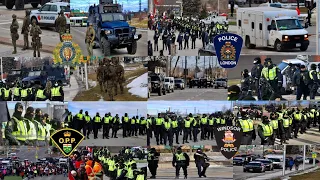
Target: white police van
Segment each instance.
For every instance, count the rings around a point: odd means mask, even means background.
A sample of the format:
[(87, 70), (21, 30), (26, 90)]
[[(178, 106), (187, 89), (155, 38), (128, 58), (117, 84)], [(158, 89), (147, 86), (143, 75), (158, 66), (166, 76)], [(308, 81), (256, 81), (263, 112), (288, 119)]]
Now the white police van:
[(56, 30), (58, 30), (58, 28), (56, 24), (56, 20), (58, 17), (61, 10), (63, 10), (66, 18), (67, 20), (67, 29), (71, 28), (70, 27), (70, 4), (66, 2), (51, 2), (44, 4), (42, 7), (37, 10), (32, 10), (30, 14), (31, 23), (33, 19), (36, 19), (37, 23), (39, 26), (44, 27), (55, 27)]

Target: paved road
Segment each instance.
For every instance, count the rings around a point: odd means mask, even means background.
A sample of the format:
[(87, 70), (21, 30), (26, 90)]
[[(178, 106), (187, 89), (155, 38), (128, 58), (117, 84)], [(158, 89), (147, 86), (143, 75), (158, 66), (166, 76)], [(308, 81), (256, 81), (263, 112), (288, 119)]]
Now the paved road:
[[(33, 57), (33, 50), (28, 50), (22, 51), (21, 48), (17, 47), (17, 54), (12, 54), (13, 50), (13, 46), (5, 45), (4, 44), (0, 44), (0, 53), (2, 57)], [(50, 53), (40, 52), (41, 57), (52, 57), (52, 54)], [(1, 19), (0, 22), (2, 21)], [(1, 28), (0, 30), (1, 32)]]
[(227, 90), (225, 89), (203, 88), (200, 89), (198, 88), (187, 88), (183, 90), (176, 90), (172, 93), (167, 93), (166, 95), (158, 96), (159, 95), (155, 93), (151, 93), (151, 98), (150, 96), (149, 100), (185, 100), (189, 101), (206, 100), (226, 100), (227, 98)]
[[(89, 139), (83, 140), (81, 144), (79, 145), (84, 146), (129, 146), (127, 145), (134, 146), (145, 146), (146, 144), (146, 136), (130, 137), (126, 138), (122, 138), (122, 130), (119, 130), (117, 134), (117, 137), (119, 138), (102, 139), (102, 132), (99, 132), (98, 134), (98, 138), (100, 139), (95, 139), (93, 138), (93, 134), (91, 133), (89, 137), (91, 138)], [(111, 129), (110, 131), (110, 138), (111, 136)]]
[[(307, 54), (305, 53), (312, 54), (316, 54), (316, 40), (315, 36), (311, 36), (310, 39), (310, 43), (309, 47), (307, 51), (303, 52), (298, 49), (288, 50), (284, 52), (277, 52), (275, 51), (271, 48), (266, 48), (258, 47), (254, 49), (247, 49), (243, 44), (243, 47), (241, 51), (241, 55), (254, 55), (252, 54), (261, 55), (275, 55), (273, 54), (282, 55), (292, 55)], [(192, 56), (197, 56), (199, 48), (202, 48), (202, 42), (199, 38), (196, 41), (195, 49), (191, 49), (191, 40), (189, 40), (189, 49), (178, 50), (178, 44), (176, 41), (175, 43), (177, 46), (177, 54), (175, 55)], [(163, 48), (163, 44), (160, 36), (159, 41), (159, 51), (158, 51), (154, 52), (153, 53), (154, 56), (158, 56), (159, 54), (160, 49), (161, 51)], [(150, 30), (148, 30), (148, 40), (153, 41), (154, 32)], [(307, 29), (311, 34), (315, 34), (315, 26), (312, 26)], [(169, 51), (168, 50), (164, 50), (164, 55), (168, 55)], [(177, 38), (178, 36), (179, 32), (175, 32)], [(236, 33), (234, 30), (234, 32), (230, 31), (232, 33)], [(153, 44), (153, 51), (154, 49), (155, 48)], [(184, 41), (183, 43), (183, 49), (184, 47)]]
[[(3, 37), (10, 38), (10, 25), (12, 21), (12, 14), (16, 14), (18, 18), (22, 18), (26, 15), (24, 10), (15, 11), (17, 10), (7, 10), (5, 6), (0, 6), (0, 38)], [(53, 28), (41, 28), (42, 30), (42, 34), (40, 35), (43, 46), (47, 45), (54, 46), (60, 42), (59, 37), (59, 33), (55, 32)], [(3, 49), (0, 45), (0, 52), (3, 57), (4, 53), (3, 55), (4, 52), (6, 56), (14, 57), (12, 56), (33, 56), (33, 51), (31, 50), (22, 51), (19, 47), (17, 49), (18, 53), (17, 55), (13, 55), (11, 54), (13, 50), (14, 49), (10, 48), (7, 47)], [(23, 35), (20, 34), (23, 20), (22, 19), (18, 19), (19, 25), (19, 31), (18, 29), (19, 35), (20, 35), (19, 40), (23, 40)], [(29, 4), (25, 5), (26, 10), (27, 9), (32, 10), (31, 6), (32, 5)], [(46, 53), (41, 53), (41, 57), (49, 55)], [(29, 45), (31, 48), (31, 36), (29, 39)]]
[[(234, 166), (233, 169), (233, 173), (234, 179), (239, 180), (251, 178), (258, 179), (266, 179), (266, 178), (267, 177), (262, 177), (260, 176), (264, 176), (268, 175), (270, 177), (268, 179), (272, 179), (272, 175), (275, 178), (279, 176), (282, 176), (282, 169), (275, 169), (272, 171), (267, 171), (264, 173), (259, 173), (243, 172), (243, 167), (241, 166)], [(292, 171), (288, 170), (285, 172), (286, 174), (295, 172), (295, 169), (292, 169)], [(312, 167), (312, 165), (306, 164), (305, 167), (306, 168)], [(302, 169), (302, 165), (301, 164), (299, 168)]]
[[(195, 167), (189, 168), (188, 169), (188, 179), (203, 179), (206, 180), (213, 179), (217, 180), (222, 179), (233, 179), (233, 175), (232, 170), (233, 170), (232, 166), (230, 167), (209, 167), (206, 172), (206, 174), (207, 178), (199, 178), (198, 175), (197, 169)], [(157, 171), (157, 179), (160, 180), (175, 179), (175, 168), (173, 167), (169, 168), (158, 168)], [(183, 179), (183, 171), (181, 168), (180, 173), (180, 179)], [(148, 177), (152, 176), (151, 175), (149, 171), (148, 172)]]
[[(137, 50), (136, 54), (132, 55), (129, 55), (126, 48), (120, 49), (116, 49), (111, 52), (112, 55), (115, 56), (147, 56), (147, 31), (145, 31), (137, 29), (137, 33), (142, 34), (142, 36), (140, 40), (138, 41), (137, 46)], [(85, 55), (86, 56), (88, 54), (85, 42), (84, 43), (85, 35), (87, 27), (72, 27), (71, 29), (71, 33), (73, 36), (73, 41), (79, 45), (81, 47), (83, 55)], [(99, 48), (93, 50), (93, 54), (96, 56), (101, 56), (103, 55), (101, 49)]]

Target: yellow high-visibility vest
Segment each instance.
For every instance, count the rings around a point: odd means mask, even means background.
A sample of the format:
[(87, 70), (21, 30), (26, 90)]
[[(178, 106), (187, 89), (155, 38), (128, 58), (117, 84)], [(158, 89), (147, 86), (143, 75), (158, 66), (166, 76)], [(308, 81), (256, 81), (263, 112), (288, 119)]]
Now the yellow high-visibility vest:
[(171, 122), (172, 124), (172, 128), (177, 128), (178, 126), (178, 121), (177, 122), (176, 120)]
[(185, 161), (186, 159), (183, 153), (180, 154), (176, 153), (175, 156), (176, 156), (176, 160), (179, 161)]
[(190, 128), (191, 123), (190, 119), (189, 121), (185, 120), (184, 120), (185, 126), (185, 128)]
[(101, 122), (101, 118), (97, 116), (95, 116), (94, 122), (96, 123), (100, 123)]
[(58, 87), (53, 87), (51, 90), (51, 97), (57, 97), (61, 96), (60, 90), (60, 86)]
[(263, 133), (265, 137), (268, 137), (272, 135), (273, 133), (273, 127), (270, 125), (266, 125), (262, 123), (260, 125), (263, 129)]

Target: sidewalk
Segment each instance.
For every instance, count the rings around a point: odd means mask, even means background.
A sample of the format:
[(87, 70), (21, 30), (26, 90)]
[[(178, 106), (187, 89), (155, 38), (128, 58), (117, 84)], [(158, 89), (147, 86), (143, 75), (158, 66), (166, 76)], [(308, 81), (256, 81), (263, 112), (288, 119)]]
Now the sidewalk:
[[(40, 48), (40, 50), (41, 52), (52, 53), (55, 47), (55, 46), (44, 45), (43, 43), (41, 50)], [(12, 46), (12, 42), (11, 37), (9, 38), (4, 37), (0, 37), (0, 44), (3, 44)], [(24, 44), (23, 40), (17, 40), (17, 47), (23, 48)], [(20, 33), (19, 37), (20, 35), (19, 39), (23, 39), (23, 37)]]
[(78, 93), (80, 90), (79, 91), (79, 86), (76, 79), (74, 75), (71, 75), (70, 77), (70, 81), (71, 87), (68, 86), (64, 87), (64, 97), (65, 101), (72, 101)]

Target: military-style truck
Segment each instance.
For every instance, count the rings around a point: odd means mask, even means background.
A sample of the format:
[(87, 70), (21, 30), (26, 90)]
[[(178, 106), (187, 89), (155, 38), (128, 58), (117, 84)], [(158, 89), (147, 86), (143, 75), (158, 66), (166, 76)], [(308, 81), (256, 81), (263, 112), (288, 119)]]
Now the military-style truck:
[(112, 49), (116, 49), (127, 48), (128, 54), (135, 54), (137, 49), (137, 41), (143, 36), (136, 33), (136, 28), (129, 25), (126, 21), (122, 13), (122, 9), (121, 5), (113, 3), (113, 0), (100, 0), (100, 5), (94, 5), (89, 7), (88, 18), (87, 22), (89, 26), (91, 22), (95, 31), (95, 39), (94, 46), (95, 48), (100, 47), (102, 51), (105, 56), (110, 56)]
[(24, 5), (30, 3), (31, 3), (31, 4), (33, 8), (37, 8), (40, 3), (41, 6), (48, 2), (50, 2), (50, 0), (2, 0), (2, 2), (6, 7), (8, 9), (12, 9), (15, 5), (15, 9), (18, 10), (22, 10), (24, 9)]

